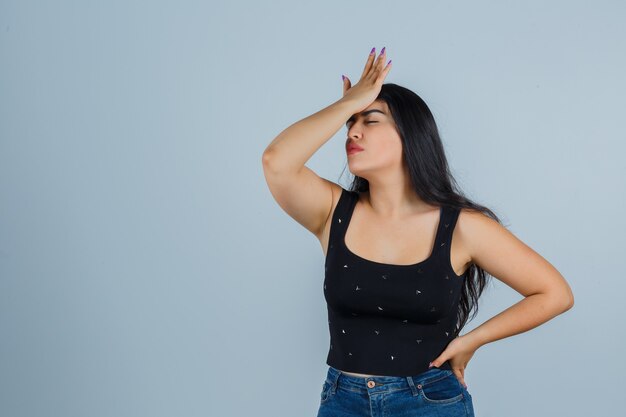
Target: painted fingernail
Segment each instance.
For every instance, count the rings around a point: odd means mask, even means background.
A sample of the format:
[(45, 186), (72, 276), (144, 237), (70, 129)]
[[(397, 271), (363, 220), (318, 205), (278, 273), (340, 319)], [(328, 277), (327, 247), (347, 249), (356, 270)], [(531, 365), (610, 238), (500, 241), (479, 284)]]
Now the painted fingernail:
[(381, 55), (384, 54), (385, 50), (385, 47), (383, 47), (380, 53)]
[(342, 73), (342, 81), (345, 81), (345, 77)]
[(431, 361), (429, 364), (429, 368), (431, 368), (433, 365)]
[(393, 61), (391, 60), (389, 60), (387, 64), (388, 65)]
[(375, 53), (375, 47), (373, 47), (370, 53), (370, 55)]

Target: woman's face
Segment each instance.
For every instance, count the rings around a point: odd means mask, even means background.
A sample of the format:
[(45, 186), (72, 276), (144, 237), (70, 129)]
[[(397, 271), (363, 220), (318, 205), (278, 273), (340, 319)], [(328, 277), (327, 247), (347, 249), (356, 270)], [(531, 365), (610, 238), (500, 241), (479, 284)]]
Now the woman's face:
[[(346, 149), (349, 168), (354, 175), (367, 179), (372, 173), (391, 172), (402, 168), (402, 144), (394, 122), (387, 105), (384, 101), (375, 101), (362, 112), (354, 115), (346, 122), (347, 131)], [(363, 150), (351, 151), (351, 144)]]

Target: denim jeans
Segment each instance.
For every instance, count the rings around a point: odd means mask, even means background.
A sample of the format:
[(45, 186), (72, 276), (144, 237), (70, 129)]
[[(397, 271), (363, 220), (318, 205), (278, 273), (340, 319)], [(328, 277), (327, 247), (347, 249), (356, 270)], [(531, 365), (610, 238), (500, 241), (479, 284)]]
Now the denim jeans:
[(317, 417), (357, 417), (433, 417), (474, 417), (472, 398), (469, 392), (459, 381), (451, 370), (432, 368), (416, 376), (399, 377), (395, 376), (367, 377), (359, 377), (348, 375), (329, 365), (320, 396), (320, 403)]

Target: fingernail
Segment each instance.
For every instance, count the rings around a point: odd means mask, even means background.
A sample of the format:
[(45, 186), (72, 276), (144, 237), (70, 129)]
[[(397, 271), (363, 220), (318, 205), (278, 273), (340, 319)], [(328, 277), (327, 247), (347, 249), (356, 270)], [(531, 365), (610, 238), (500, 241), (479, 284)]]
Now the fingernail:
[(429, 368), (433, 367), (433, 365), (431, 361), (429, 364)]
[(342, 81), (345, 81), (345, 77), (342, 73)]
[(375, 53), (375, 47), (373, 47), (370, 53), (370, 55), (374, 53)]
[(383, 47), (380, 53), (381, 55), (384, 54), (385, 50), (385, 47)]
[(387, 64), (388, 65), (393, 61), (391, 60), (389, 60)]

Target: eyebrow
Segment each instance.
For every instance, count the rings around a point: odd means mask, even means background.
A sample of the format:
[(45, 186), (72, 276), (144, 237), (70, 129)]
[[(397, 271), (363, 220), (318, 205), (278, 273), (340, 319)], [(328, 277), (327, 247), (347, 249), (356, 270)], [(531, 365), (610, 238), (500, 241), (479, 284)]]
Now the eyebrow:
[[(377, 112), (382, 114), (385, 115), (386, 115), (384, 112), (378, 109), (370, 109), (372, 110), (365, 111), (359, 114), (363, 117), (371, 113)], [(351, 122), (355, 120), (355, 115), (352, 115), (345, 123), (347, 127), (347, 125), (350, 121)]]

